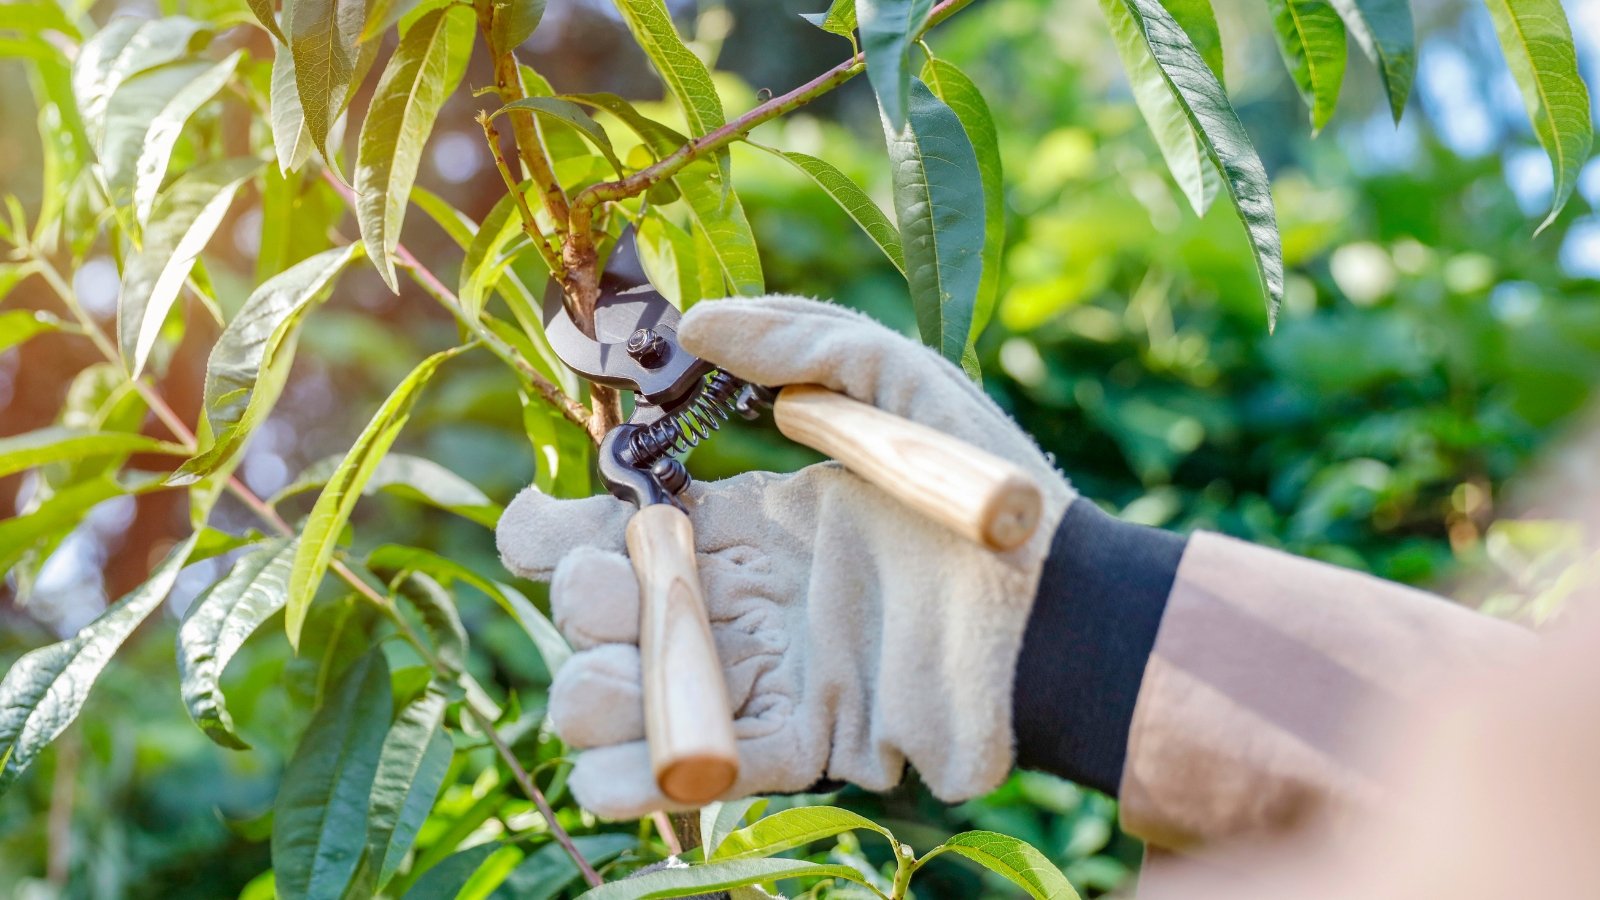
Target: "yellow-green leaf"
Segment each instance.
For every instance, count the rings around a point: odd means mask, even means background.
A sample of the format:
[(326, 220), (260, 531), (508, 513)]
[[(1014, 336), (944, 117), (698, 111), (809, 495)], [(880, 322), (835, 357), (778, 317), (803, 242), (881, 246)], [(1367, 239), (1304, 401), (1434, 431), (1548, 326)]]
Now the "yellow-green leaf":
[(1346, 30), (1337, 12), (1327, 0), (1267, 0), (1274, 19), (1274, 33), (1280, 51), (1297, 89), (1309, 108), (1314, 131), (1320, 131), (1330, 121), (1340, 94), (1347, 58)]
[(905, 275), (905, 263), (899, 232), (880, 207), (847, 175), (831, 163), (806, 154), (756, 145), (788, 161), (808, 176), (830, 196), (873, 241), (901, 273)]
[(1224, 64), (1224, 51), (1217, 19), (1210, 0), (1161, 0), (1162, 4), (1188, 36), (1219, 82), (1225, 85)]
[(406, 423), (419, 393), (441, 364), (464, 350), (463, 345), (436, 353), (421, 362), (393, 391), (367, 425), (319, 496), (306, 522), (294, 561), (286, 610), (286, 629), (292, 644), (297, 646), (307, 610), (332, 558), (337, 540), (369, 478)]
[[(721, 101), (706, 65), (686, 46), (676, 30), (664, 0), (619, 0), (617, 6), (639, 45), (649, 57), (671, 93), (682, 107), (692, 136), (703, 136), (725, 124), (725, 116)], [(727, 151), (718, 152), (719, 168), (725, 183), (730, 176)]]
[(54, 426), (0, 438), (0, 477), (49, 463), (103, 456), (124, 456), (135, 453), (156, 453), (182, 455), (186, 452), (182, 446), (132, 432), (99, 432), (60, 426)]
[(1079, 895), (1064, 875), (1038, 849), (1012, 836), (986, 831), (971, 831), (956, 835), (924, 856), (916, 865), (919, 869), (928, 861), (946, 853), (953, 853), (973, 861), (1024, 889), (1033, 900), (1079, 900)]
[(329, 150), (328, 141), (333, 124), (343, 107), (358, 70), (362, 48), (357, 44), (366, 13), (362, 0), (294, 0), (290, 7), (288, 35), (299, 99), (309, 136), (331, 169), (338, 172), (337, 155)]

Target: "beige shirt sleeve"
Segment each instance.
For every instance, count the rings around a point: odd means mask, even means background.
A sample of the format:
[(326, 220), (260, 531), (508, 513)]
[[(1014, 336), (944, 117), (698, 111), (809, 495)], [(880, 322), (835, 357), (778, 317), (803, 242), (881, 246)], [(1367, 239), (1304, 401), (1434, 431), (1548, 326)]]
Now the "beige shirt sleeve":
[(1508, 660), (1532, 642), (1529, 633), (1428, 594), (1368, 576), (1212, 534), (1194, 535), (1180, 564), (1135, 707), (1120, 795), (1124, 829), (1155, 846), (1177, 850), (1284, 829), (1317, 812), (1355, 810), (1375, 802), (1379, 792), (1375, 757), (1358, 737), (1360, 722), (1404, 714), (1406, 706), (1424, 703), (1428, 688), (1455, 674)]

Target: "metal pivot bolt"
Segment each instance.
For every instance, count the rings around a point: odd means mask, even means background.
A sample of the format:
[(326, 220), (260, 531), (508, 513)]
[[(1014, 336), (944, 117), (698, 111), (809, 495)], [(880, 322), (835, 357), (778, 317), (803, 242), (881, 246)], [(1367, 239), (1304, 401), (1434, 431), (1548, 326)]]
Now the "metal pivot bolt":
[(666, 340), (649, 328), (639, 328), (631, 334), (626, 344), (626, 352), (643, 367), (655, 369), (662, 365), (666, 360), (669, 350)]

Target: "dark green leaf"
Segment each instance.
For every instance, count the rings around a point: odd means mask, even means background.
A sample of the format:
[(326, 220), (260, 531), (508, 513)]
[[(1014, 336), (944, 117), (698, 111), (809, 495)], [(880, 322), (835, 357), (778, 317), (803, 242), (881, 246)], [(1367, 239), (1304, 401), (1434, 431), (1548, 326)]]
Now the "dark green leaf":
[(158, 453), (183, 455), (184, 447), (140, 434), (124, 432), (97, 432), (65, 427), (48, 427), (0, 439), (0, 477), (54, 462), (101, 456), (124, 456), (134, 453)]
[[(222, 61), (200, 73), (171, 99), (148, 125), (143, 144), (134, 165), (134, 184), (132, 197), (136, 220), (144, 227), (148, 223), (176, 145), (189, 119), (227, 84), (245, 53), (237, 49)], [(120, 89), (112, 98), (108, 111), (108, 122), (116, 118), (122, 95)]]
[(909, 113), (908, 107), (911, 87), (910, 49), (923, 30), (934, 5), (933, 0), (857, 0), (856, 6), (863, 50), (867, 65), (867, 73), (890, 132), (897, 134), (905, 130)]
[(1538, 229), (1542, 231), (1555, 220), (1571, 196), (1593, 144), (1589, 94), (1579, 71), (1571, 31), (1560, 0), (1485, 0), (1511, 72), (1520, 89), (1531, 123), (1553, 166), (1554, 186), (1551, 211)]
[(336, 542), (360, 494), (380, 459), (384, 456), (408, 420), (413, 406), (420, 392), (442, 363), (466, 349), (462, 346), (435, 353), (421, 362), (391, 393), (358, 438), (320, 495), (307, 520), (294, 562), (286, 608), (286, 629), (292, 645), (298, 644), (307, 609), (332, 558)]
[(204, 591), (192, 602), (177, 636), (177, 660), (183, 698), (191, 718), (202, 731), (221, 746), (239, 750), (250, 749), (234, 728), (221, 685), (221, 675), (244, 642), (265, 620), (283, 607), (287, 594), (287, 581), (295, 545), (290, 539), (277, 539), (249, 552), (237, 561), (227, 575)]
[(471, 44), (475, 25), (470, 8), (452, 6), (431, 11), (406, 33), (381, 76), (360, 134), (355, 186), (358, 195), (357, 216), (368, 255), (392, 291), (399, 291), (391, 255), (397, 247), (410, 195), (421, 160), (421, 154), (444, 102), (458, 86), (448, 79), (451, 44)]
[(905, 274), (905, 262), (899, 232), (887, 216), (859, 185), (832, 164), (819, 158), (792, 151), (784, 151), (756, 145), (787, 160), (815, 181), (867, 234), (902, 274)]
[(334, 693), (319, 707), (284, 773), (275, 805), (271, 848), (279, 898), (341, 898), (357, 873), (366, 843), (369, 802), (392, 712), (390, 673), (381, 648), (373, 648), (345, 673)]
[[(682, 107), (692, 136), (701, 137), (725, 124), (725, 113), (708, 68), (684, 43), (675, 28), (664, 0), (620, 0), (616, 5), (639, 45), (650, 59), (671, 93)], [(724, 185), (732, 186), (728, 153), (725, 149), (716, 153), (717, 167)]]
[(959, 363), (968, 344), (982, 271), (985, 224), (983, 183), (973, 148), (956, 114), (933, 94), (924, 83), (913, 78), (905, 129), (887, 133), (894, 185), (894, 200), (904, 251), (908, 281), (922, 339), (951, 361)]
[(401, 711), (384, 740), (371, 792), (366, 844), (368, 865), (376, 871), (375, 889), (384, 887), (399, 868), (436, 799), (452, 757), (453, 745), (442, 724), (447, 698), (441, 691), (429, 689)]
[(1079, 895), (1066, 878), (1042, 853), (1027, 843), (1007, 835), (984, 831), (972, 831), (956, 835), (924, 856), (917, 864), (919, 868), (928, 861), (944, 853), (954, 853), (969, 859), (998, 874), (1021, 887), (1035, 900), (1078, 900)]
[(1330, 121), (1340, 94), (1347, 56), (1346, 30), (1338, 13), (1327, 0), (1268, 0), (1274, 19), (1274, 30), (1279, 48), (1298, 91), (1310, 109), (1313, 129), (1318, 132)]
[(1410, 5), (1406, 0), (1331, 0), (1357, 43), (1371, 60), (1378, 65), (1394, 120), (1400, 121), (1414, 78), (1416, 63), (1414, 29)]
[[(370, 496), (381, 490), (448, 510), (488, 527), (494, 527), (502, 509), (468, 481), (446, 468), (425, 458), (401, 454), (389, 454), (379, 462), (363, 490), (363, 496)], [(322, 459), (303, 470), (292, 483), (281, 490), (268, 501), (275, 506), (288, 497), (323, 486), (335, 473), (342, 457), (335, 456)]]
[(1002, 164), (997, 131), (992, 114), (977, 85), (953, 64), (937, 59), (928, 59), (921, 75), (936, 96), (954, 111), (973, 147), (983, 188), (984, 206), (984, 240), (982, 256), (982, 270), (968, 343), (970, 349), (989, 322), (997, 300), (1006, 232), (1005, 195)]
[[(489, 900), (552, 900), (563, 895), (563, 891), (577, 882), (581, 875), (564, 848), (552, 841), (528, 855), (489, 896)], [(633, 835), (609, 833), (573, 837), (573, 843), (578, 852), (593, 866), (597, 867), (626, 851), (638, 847), (638, 840)]]
[(159, 477), (137, 479), (124, 484), (104, 472), (61, 489), (44, 500), (35, 510), (0, 520), (0, 577), (9, 571), (29, 550), (36, 542), (59, 537), (72, 529), (90, 509), (101, 502), (124, 494), (148, 491), (159, 485)]
[(205, 246), (209, 243), (234, 199), (239, 187), (261, 167), (257, 160), (248, 157), (223, 160), (205, 165), (184, 174), (161, 197), (140, 249), (131, 256), (124, 267), (122, 287), (117, 309), (118, 343), (124, 362), (133, 377), (140, 376), (173, 304)]
[(31, 651), (16, 661), (0, 681), (0, 794), (4, 793), (47, 745), (73, 722), (81, 710), (96, 679), (132, 631), (160, 606), (173, 586), (197, 538), (191, 536), (172, 549), (145, 582), (68, 640)]
[(207, 420), (215, 438), (213, 445), (184, 464), (168, 482), (188, 485), (226, 462), (260, 421), (264, 420), (286, 379), (300, 323), (308, 309), (325, 296), (335, 278), (360, 249), (354, 244), (329, 250), (298, 263), (261, 285), (252, 293), (219, 338), (209, 357), (204, 394)]
[(870, 829), (893, 842), (893, 836), (881, 826), (854, 812), (832, 807), (794, 807), (760, 819), (751, 825), (727, 835), (713, 855), (713, 859), (719, 861), (773, 856), (781, 852), (849, 831)]
[(255, 18), (262, 26), (279, 44), (287, 44), (287, 39), (278, 24), (274, 0), (247, 0), (248, 5)]
[(468, 642), (466, 632), (453, 599), (437, 581), (422, 572), (413, 572), (401, 586), (401, 593), (421, 615), (426, 630), (433, 644), (435, 654), (439, 662), (453, 673), (460, 674), (465, 666)]
[(746, 859), (734, 861), (721, 861), (683, 868), (666, 869), (606, 884), (582, 894), (580, 900), (655, 900), (692, 895), (791, 878), (837, 878), (859, 883), (867, 883), (862, 873), (847, 865), (822, 864), (790, 859)]

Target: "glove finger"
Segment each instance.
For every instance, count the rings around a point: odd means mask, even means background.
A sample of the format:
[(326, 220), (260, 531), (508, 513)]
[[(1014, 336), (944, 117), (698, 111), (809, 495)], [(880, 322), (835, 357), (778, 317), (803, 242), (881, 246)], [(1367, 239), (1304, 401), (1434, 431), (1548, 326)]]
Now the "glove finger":
[(575, 649), (582, 650), (606, 644), (637, 644), (639, 637), (639, 594), (637, 581), (629, 560), (620, 554), (591, 547), (579, 547), (568, 554), (557, 564), (551, 582), (550, 598), (554, 623)]
[(561, 668), (551, 686), (548, 711), (554, 731), (568, 744), (579, 749), (626, 743), (643, 739), (645, 732), (642, 702), (641, 662), (638, 647), (628, 644), (608, 644), (574, 654)]
[(507, 508), (496, 529), (497, 543), (503, 563), (512, 573), (537, 580), (548, 580), (561, 559), (577, 548), (589, 546), (618, 553), (623, 549), (625, 527), (634, 507), (615, 498), (605, 495), (575, 500), (558, 500), (530, 487), (520, 493)]
[(819, 384), (895, 414), (946, 430), (971, 422), (975, 413), (970, 401), (978, 404), (985, 419), (1002, 415), (959, 369), (922, 345), (853, 310), (800, 297), (778, 296), (724, 300), (696, 305), (680, 322), (679, 337), (685, 348), (748, 381), (771, 386), (805, 383)]

